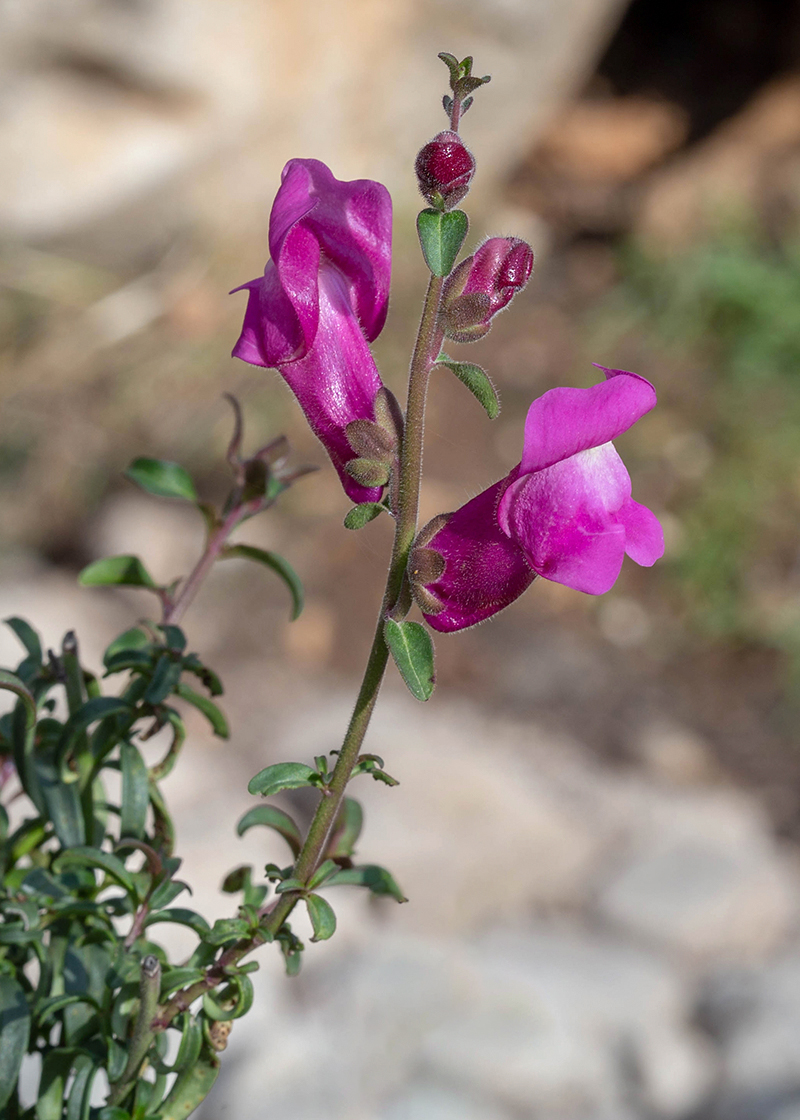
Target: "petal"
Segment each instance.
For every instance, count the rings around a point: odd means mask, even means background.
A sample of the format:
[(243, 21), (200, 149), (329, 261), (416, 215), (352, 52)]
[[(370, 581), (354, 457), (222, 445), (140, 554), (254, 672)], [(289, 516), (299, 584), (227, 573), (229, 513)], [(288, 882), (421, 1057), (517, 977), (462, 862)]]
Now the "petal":
[(626, 552), (637, 564), (650, 567), (664, 555), (664, 536), (662, 526), (654, 514), (646, 507), (629, 498), (618, 512), (617, 517), (624, 526), (626, 533)]
[(499, 529), (496, 518), (497, 505), (510, 481), (504, 478), (460, 508), (426, 546), (441, 553), (445, 561), (445, 570), (440, 578), (427, 586), (444, 606), (440, 613), (425, 615), (428, 625), (439, 632), (453, 632), (476, 624), (505, 608), (527, 589), (536, 576), (526, 562), (522, 550)]
[(629, 428), (656, 404), (655, 390), (647, 380), (635, 374), (619, 370), (604, 370), (607, 380), (589, 388), (554, 388), (533, 402), (526, 419), (521, 469), (525, 473), (542, 470), (585, 450), (605, 444)]
[(344, 427), (355, 419), (374, 419), (374, 403), (381, 381), (369, 347), (351, 310), (346, 284), (337, 269), (324, 264), (319, 272), (319, 322), (314, 344), (305, 356), (280, 366), (280, 371), (294, 392), (312, 429), (323, 444), (340, 476), (345, 491), (354, 502), (374, 501), (380, 498), (382, 488), (368, 488), (358, 485), (344, 470), (344, 464), (356, 457), (347, 440)]
[(625, 551), (626, 530), (616, 513), (630, 498), (630, 480), (624, 465), (611, 444), (577, 454), (536, 473), (523, 475), (507, 489), (498, 507), (498, 522), (502, 530), (523, 549), (530, 566), (543, 577), (590, 594), (601, 594), (610, 589), (619, 575)]
[[(268, 367), (276, 367), (308, 351), (316, 333), (319, 308), (306, 306), (304, 316), (300, 317), (285, 292), (274, 264), (270, 260), (265, 270), (264, 276), (240, 286), (233, 291), (248, 290), (248, 301), (241, 334), (232, 351), (232, 355), (252, 364)], [(313, 296), (316, 304), (316, 282)]]
[(349, 283), (353, 307), (370, 342), (380, 333), (386, 318), (391, 269), (392, 205), (388, 191), (379, 183), (370, 180), (338, 181), (324, 164), (317, 160), (291, 160), (284, 169), (281, 186), (271, 214), (269, 242), (272, 259), (277, 261), (283, 279), (284, 261), (289, 265), (297, 252), (292, 236), (298, 224), (314, 236), (325, 256), (338, 267)]

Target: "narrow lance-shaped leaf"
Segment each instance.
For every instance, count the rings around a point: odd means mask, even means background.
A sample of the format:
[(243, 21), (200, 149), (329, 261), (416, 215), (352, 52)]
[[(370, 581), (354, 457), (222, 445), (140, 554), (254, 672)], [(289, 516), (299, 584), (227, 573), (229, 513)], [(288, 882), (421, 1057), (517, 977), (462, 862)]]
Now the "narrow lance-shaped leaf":
[(357, 867), (341, 870), (326, 881), (326, 886), (354, 885), (368, 888), (373, 894), (390, 896), (400, 903), (407, 901), (394, 878), (386, 869), (376, 865), (364, 865)]
[(122, 778), (120, 837), (144, 838), (146, 817), (149, 804), (149, 777), (147, 767), (137, 747), (130, 743), (122, 743), (120, 747), (120, 757)]
[(159, 496), (182, 499), (197, 503), (198, 497), (195, 486), (189, 473), (179, 464), (168, 461), (145, 458), (136, 458), (125, 472), (125, 476), (149, 493)]
[(221, 558), (244, 558), (260, 563), (270, 568), (283, 580), (290, 592), (293, 606), (291, 618), (295, 620), (302, 611), (304, 600), (302, 583), (293, 568), (284, 558), (273, 552), (244, 544), (236, 544), (222, 549)]
[(227, 739), (229, 735), (229, 728), (225, 716), (213, 701), (193, 690), (183, 682), (178, 682), (174, 688), (174, 693), (198, 709), (206, 718), (217, 736)]
[(241, 836), (252, 827), (256, 825), (261, 825), (274, 829), (287, 841), (295, 857), (299, 854), (302, 844), (302, 838), (299, 828), (291, 817), (282, 810), (274, 806), (265, 804), (256, 806), (247, 812), (239, 821), (237, 827), (237, 834)]
[(58, 856), (53, 867), (58, 870), (71, 865), (78, 866), (92, 867), (103, 871), (120, 885), (130, 894), (136, 897), (137, 892), (134, 880), (120, 859), (104, 851), (86, 846), (87, 847), (74, 847)]
[(83, 569), (78, 577), (78, 582), (83, 586), (99, 586), (118, 585), (143, 587), (157, 591), (157, 585), (139, 558), (132, 555), (120, 555), (97, 560)]
[(472, 363), (458, 362), (441, 355), (437, 362), (437, 366), (448, 368), (470, 391), (484, 408), (490, 419), (494, 419), (500, 414), (500, 404), (498, 394), (492, 382), (484, 370), (479, 366)]
[(27, 1049), (30, 1026), (30, 1014), (23, 989), (12, 976), (0, 975), (0, 1109), (4, 1108), (15, 1089), (22, 1061)]
[(11, 628), (26, 650), (30, 657), (34, 658), (37, 664), (42, 664), (42, 650), (40, 638), (34, 629), (23, 619), (16, 617), (10, 617), (4, 620), (5, 624)]
[(419, 623), (406, 621), (398, 622), (387, 618), (384, 627), (384, 636), (401, 676), (414, 697), (421, 701), (427, 701), (432, 694), (435, 684), (434, 659), (433, 644), (427, 630)]
[(206, 1046), (202, 1051), (198, 1060), (179, 1075), (169, 1094), (156, 1113), (158, 1120), (184, 1120), (196, 1109), (209, 1093), (218, 1075), (220, 1064), (216, 1055)]

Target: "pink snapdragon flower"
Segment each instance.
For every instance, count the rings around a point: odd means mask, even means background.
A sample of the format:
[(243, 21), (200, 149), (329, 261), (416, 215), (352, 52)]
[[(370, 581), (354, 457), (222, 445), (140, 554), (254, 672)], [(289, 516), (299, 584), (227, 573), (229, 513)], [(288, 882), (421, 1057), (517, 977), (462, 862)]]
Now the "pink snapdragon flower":
[[(640, 565), (650, 566), (664, 554), (663, 530), (653, 512), (632, 499), (630, 477), (611, 441), (656, 405), (655, 389), (647, 380), (633, 373), (603, 368), (607, 380), (589, 388), (555, 388), (533, 402), (526, 419), (522, 461), (505, 477), (452, 514), (432, 536), (422, 534), (423, 548), (443, 557), (434, 578), (415, 589), (427, 621), (437, 631), (452, 632), (480, 622), (507, 606), (526, 589), (537, 575), (596, 596), (609, 590), (618, 577), (625, 553)], [(414, 581), (415, 556), (412, 551), (410, 571)]]
[(271, 257), (262, 276), (234, 290), (248, 289), (248, 301), (241, 334), (232, 355), (252, 364), (277, 368), (293, 390), (311, 426), (329, 454), (348, 496), (355, 502), (379, 500), (382, 488), (360, 486), (344, 469), (347, 462), (356, 457), (345, 435), (345, 426), (355, 420), (375, 420), (374, 407), (381, 380), (368, 344), (381, 332), (386, 318), (391, 266), (391, 199), (385, 187), (371, 180), (338, 181), (321, 161), (298, 158), (287, 163), (270, 215), (269, 248)]
[(492, 318), (509, 304), (518, 291), (525, 287), (532, 273), (534, 261), (533, 251), (528, 243), (516, 237), (493, 237), (485, 241), (474, 254), (462, 261), (447, 279), (443, 288), (442, 305), (446, 337), (459, 342), (477, 341), (489, 332)]

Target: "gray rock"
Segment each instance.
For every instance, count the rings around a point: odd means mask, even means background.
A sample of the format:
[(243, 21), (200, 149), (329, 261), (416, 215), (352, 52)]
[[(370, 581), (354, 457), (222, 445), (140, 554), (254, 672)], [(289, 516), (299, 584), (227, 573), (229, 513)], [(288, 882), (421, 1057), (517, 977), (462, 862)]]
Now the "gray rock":
[(764, 814), (745, 795), (724, 791), (688, 794), (641, 790), (625, 850), (620, 854), (618, 867), (599, 896), (599, 913), (628, 929), (695, 957), (760, 958), (779, 945), (787, 936), (797, 915), (797, 878), (795, 865), (773, 839)]

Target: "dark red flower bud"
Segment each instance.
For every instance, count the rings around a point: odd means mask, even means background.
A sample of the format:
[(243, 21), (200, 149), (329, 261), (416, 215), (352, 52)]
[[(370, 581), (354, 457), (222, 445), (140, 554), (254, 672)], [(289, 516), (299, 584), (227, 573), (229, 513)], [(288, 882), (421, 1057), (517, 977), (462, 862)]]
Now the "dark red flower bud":
[(534, 259), (531, 247), (520, 238), (490, 238), (471, 256), (462, 261), (448, 278), (444, 287), (442, 304), (445, 318), (447, 337), (460, 342), (474, 341), (486, 334), (490, 328), (492, 317), (508, 305), (516, 293), (526, 285), (532, 272)]
[(475, 160), (456, 132), (443, 131), (421, 149), (415, 161), (415, 168), (421, 193), (429, 204), (438, 209), (451, 210), (466, 196), (475, 168)]

